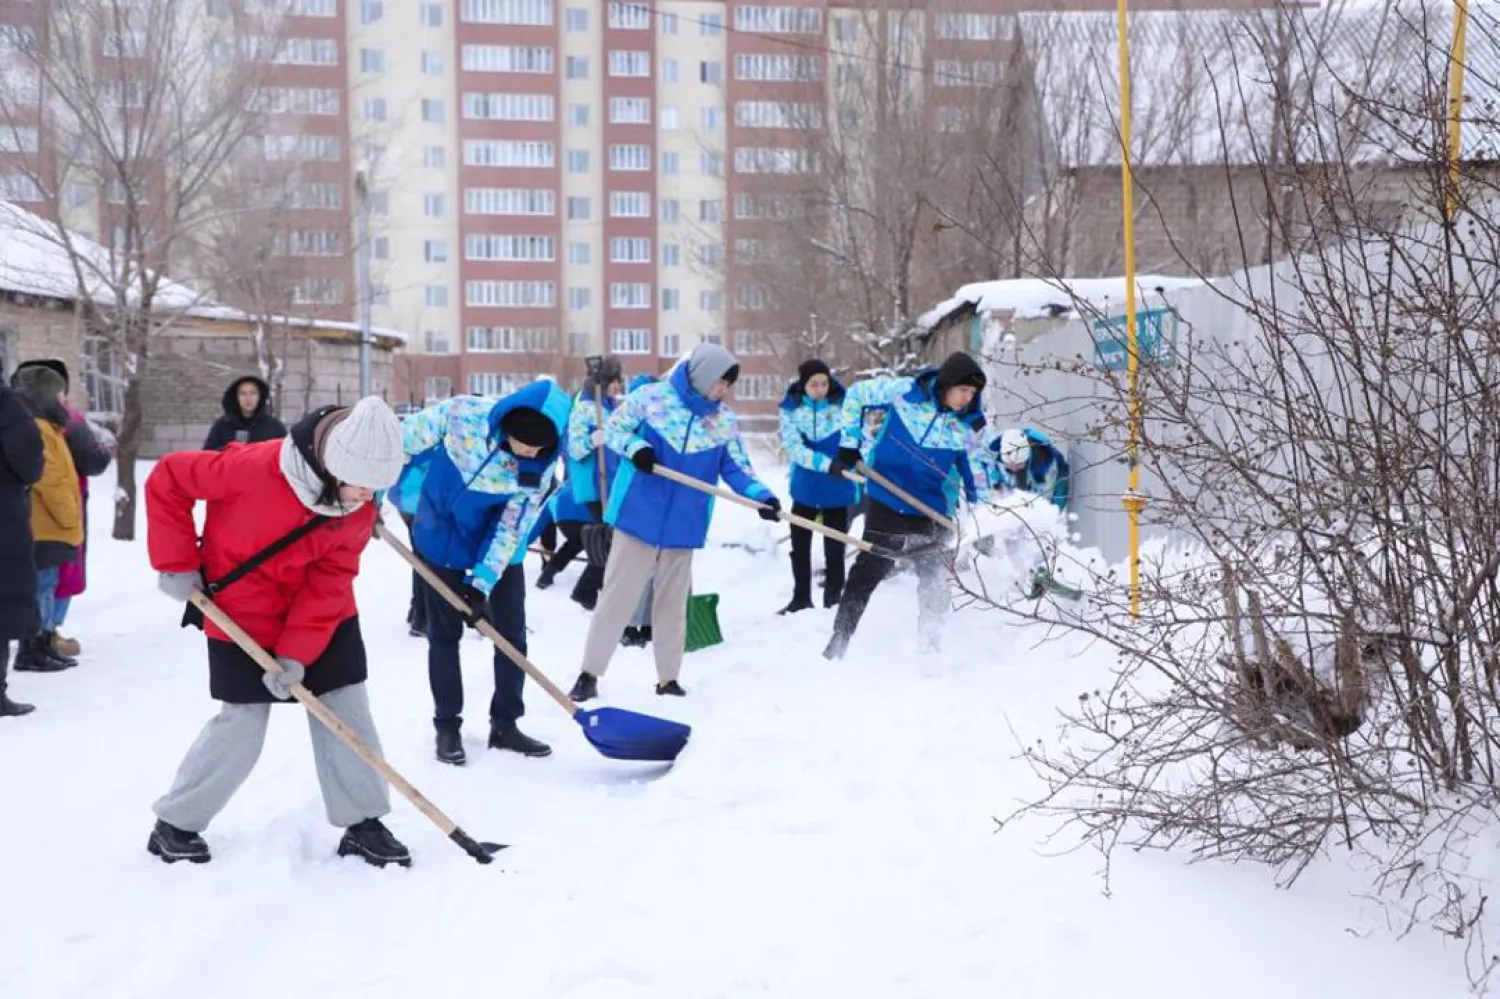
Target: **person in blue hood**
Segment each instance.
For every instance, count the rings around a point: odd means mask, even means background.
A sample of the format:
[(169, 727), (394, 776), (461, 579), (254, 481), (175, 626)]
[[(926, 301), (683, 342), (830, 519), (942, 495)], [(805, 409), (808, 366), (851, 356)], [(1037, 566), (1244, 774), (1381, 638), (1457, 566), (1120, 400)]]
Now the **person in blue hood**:
[[(990, 495), (987, 454), (976, 426), (982, 426), (982, 393), (987, 376), (970, 355), (955, 351), (936, 369), (927, 369), (913, 377), (872, 379), (851, 386), (844, 400), (841, 446), (836, 460), (852, 469), (865, 459), (870, 468), (925, 505), (952, 518), (957, 510), (960, 489), (969, 503), (978, 503)], [(944, 538), (945, 530), (913, 506), (870, 479), (870, 502), (863, 532), (863, 539), (882, 548), (901, 550), (911, 541), (924, 544)], [(833, 634), (823, 655), (830, 659), (841, 659), (876, 587), (897, 567), (890, 560), (863, 552), (855, 560), (834, 623)], [(919, 630), (923, 649), (936, 650), (950, 603), (944, 560), (935, 555), (917, 562), (919, 586)], [(872, 421), (880, 427), (873, 440), (866, 439), (866, 428)], [(866, 421), (872, 410), (884, 410), (882, 420)]]
[[(797, 379), (789, 387), (780, 407), (780, 437), (791, 467), (790, 490), (795, 515), (811, 520), (821, 517), (823, 526), (846, 533), (849, 527), (849, 509), (857, 500), (857, 486), (845, 476), (854, 471), (838, 460), (845, 391), (825, 362), (812, 358), (799, 365)], [(811, 595), (812, 573), (812, 532), (804, 527), (791, 526), (791, 556), (794, 590), (791, 602), (778, 613), (785, 615), (814, 607)], [(845, 545), (825, 536), (823, 606), (830, 609), (839, 603), (845, 581)]]
[[(429, 680), (435, 704), (436, 756), (442, 762), (460, 766), (467, 760), (460, 735), (464, 697), (459, 648), (464, 626), (486, 617), (516, 649), (526, 652), (524, 556), (529, 538), (556, 483), (556, 465), (573, 400), (551, 380), (539, 380), (500, 400), (460, 395), (410, 416), (404, 426), (404, 448), (409, 461), (391, 494), (397, 509), (413, 514), (412, 533), (415, 550), (449, 586), (466, 596), (471, 610), (462, 615), (430, 587), (426, 588)], [(489, 747), (536, 757), (550, 755), (551, 747), (520, 732), (525, 674), (496, 648), (494, 655), (495, 690), (489, 705)]]
[(1070, 467), (1065, 455), (1044, 433), (1031, 428), (1009, 428), (996, 436), (989, 446), (994, 458), (994, 488), (1014, 489), (1048, 496), (1057, 509), (1065, 511), (1068, 503)]
[(684, 696), (678, 679), (686, 642), (686, 615), (694, 550), (704, 546), (713, 509), (713, 498), (653, 473), (660, 466), (713, 485), (722, 478), (736, 493), (762, 504), (761, 517), (778, 520), (781, 503), (755, 476), (733, 412), (724, 402), (740, 372), (737, 360), (721, 346), (703, 342), (662, 382), (639, 389), (627, 396), (606, 425), (605, 445), (626, 457), (611, 488), (604, 519), (614, 527), (603, 588), (586, 639), (582, 668), (570, 695), (577, 702), (597, 697), (597, 680), (603, 675), (646, 586), (655, 573), (652, 628), (659, 695)]
[[(599, 417), (613, 412), (623, 391), (621, 365), (615, 357), (604, 357), (594, 377), (588, 379), (575, 399), (568, 423), (566, 442), (567, 485), (552, 502), (552, 511), (565, 542), (548, 561), (537, 581), (537, 588), (550, 588), (556, 575), (584, 550), (583, 525), (603, 523), (600, 460), (604, 461), (603, 477), (606, 485), (614, 478), (618, 468), (618, 455), (603, 447), (603, 429)], [(586, 609), (593, 610), (603, 581), (604, 567), (591, 561), (575, 585), (570, 598)]]

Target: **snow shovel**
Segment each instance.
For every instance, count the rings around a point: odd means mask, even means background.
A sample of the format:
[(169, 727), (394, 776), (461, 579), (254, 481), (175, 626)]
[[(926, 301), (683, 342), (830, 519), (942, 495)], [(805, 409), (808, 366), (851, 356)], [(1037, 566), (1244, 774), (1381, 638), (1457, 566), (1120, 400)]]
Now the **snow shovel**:
[[(899, 551), (882, 547), (825, 526), (817, 522), (783, 510), (778, 512), (778, 518), (788, 523), (837, 540), (857, 550), (895, 561), (917, 562), (945, 548), (938, 542), (931, 542)], [(651, 473), (703, 493), (758, 511), (765, 509), (763, 504), (658, 464)]]
[[(618, 760), (664, 762), (674, 761), (684, 748), (692, 731), (688, 725), (618, 708), (581, 709), (554, 683), (503, 637), (489, 621), (481, 618), (473, 626), (519, 667), (580, 725), (588, 741), (605, 757)], [(468, 616), (470, 609), (465, 600), (450, 587), (418, 556), (377, 522), (376, 533), (413, 567), (433, 589), (456, 609)]]
[(690, 653), (720, 644), (724, 641), (717, 614), (719, 594), (699, 594), (689, 596), (687, 610), (685, 652)]
[[(493, 855), (507, 846), (502, 844), (476, 841), (427, 799), (300, 683), (289, 688), (294, 698), (327, 727), (357, 756), (378, 773), (456, 844), (480, 864), (493, 862)], [(200, 590), (194, 589), (188, 601), (222, 630), (265, 671), (276, 675), (283, 672), (280, 663)]]
[[(951, 518), (941, 513), (910, 493), (902, 489), (862, 461), (855, 466), (857, 471), (927, 517), (936, 524), (955, 535), (959, 534), (959, 525)], [(990, 555), (994, 548), (994, 538), (990, 536), (982, 536), (974, 540), (975, 550), (985, 555)]]

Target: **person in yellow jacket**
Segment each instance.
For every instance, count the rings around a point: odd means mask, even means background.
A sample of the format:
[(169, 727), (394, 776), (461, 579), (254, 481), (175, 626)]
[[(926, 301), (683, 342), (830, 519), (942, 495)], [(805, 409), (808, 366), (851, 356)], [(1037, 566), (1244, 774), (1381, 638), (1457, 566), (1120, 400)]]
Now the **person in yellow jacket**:
[(12, 668), (18, 672), (54, 672), (77, 665), (77, 660), (57, 654), (52, 647), (52, 633), (55, 628), (56, 592), (60, 567), (74, 560), (84, 539), (82, 503), (77, 472), (63, 432), (68, 419), (64, 401), (66, 382), (54, 371), (43, 366), (18, 370), (15, 386), (32, 415), (41, 435), (43, 446), (43, 469), (41, 479), (31, 487), (31, 522), (37, 578), (37, 597), (40, 615), (40, 631), (19, 648)]

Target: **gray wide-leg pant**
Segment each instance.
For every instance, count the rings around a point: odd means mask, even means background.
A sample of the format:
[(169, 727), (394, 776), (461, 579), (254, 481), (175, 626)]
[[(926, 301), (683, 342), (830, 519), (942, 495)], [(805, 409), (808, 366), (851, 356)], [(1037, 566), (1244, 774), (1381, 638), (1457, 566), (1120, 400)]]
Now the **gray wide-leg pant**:
[[(202, 833), (250, 775), (262, 751), (273, 704), (224, 704), (220, 712), (205, 725), (180, 765), (170, 790), (152, 805), (157, 818), (187, 832)], [(333, 826), (346, 828), (366, 819), (382, 817), (390, 811), (389, 789), (384, 779), (357, 756), (309, 711), (307, 718), (310, 728), (314, 760), (328, 819)], [(376, 753), (382, 753), (364, 683), (339, 688), (321, 696), (320, 701)]]
[(652, 641), (659, 684), (678, 679), (685, 651), (687, 603), (690, 590), (693, 549), (659, 549), (619, 531), (615, 532), (600, 596), (592, 616), (584, 651), (582, 670), (597, 678), (604, 674), (624, 632), (654, 575), (654, 588), (651, 612)]

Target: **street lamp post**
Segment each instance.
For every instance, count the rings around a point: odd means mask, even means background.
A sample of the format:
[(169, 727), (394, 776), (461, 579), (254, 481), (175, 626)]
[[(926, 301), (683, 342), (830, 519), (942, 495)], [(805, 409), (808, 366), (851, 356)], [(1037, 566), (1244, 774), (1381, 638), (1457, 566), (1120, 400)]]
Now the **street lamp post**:
[(357, 285), (359, 340), (359, 382), (360, 398), (372, 395), (370, 299), (370, 254), (368, 217), (369, 213), (367, 180), (365, 170), (356, 170), (354, 186), (356, 198), (355, 230), (357, 257)]

